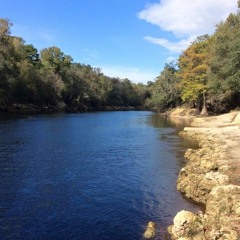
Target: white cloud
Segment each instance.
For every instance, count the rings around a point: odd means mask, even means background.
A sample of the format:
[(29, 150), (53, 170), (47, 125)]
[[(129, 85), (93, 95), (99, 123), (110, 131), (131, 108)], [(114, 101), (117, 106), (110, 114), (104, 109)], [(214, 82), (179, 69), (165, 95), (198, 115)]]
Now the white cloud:
[(102, 71), (106, 76), (113, 77), (117, 77), (121, 79), (123, 79), (127, 78), (130, 80), (135, 83), (139, 83), (140, 82), (145, 84), (149, 81), (154, 81), (154, 80), (158, 75), (160, 73), (150, 70), (146, 70), (133, 67), (117, 66), (101, 66)]
[[(178, 43), (169, 42), (168, 40), (161, 38), (146, 37), (145, 39), (153, 43), (158, 44), (172, 51), (179, 51), (184, 49), (188, 41), (188, 45), (192, 40), (198, 36), (205, 34), (209, 34), (214, 33), (215, 25), (226, 18), (231, 12), (236, 12), (237, 8), (237, 0), (162, 0), (158, 3), (152, 4), (147, 6), (144, 10), (138, 13), (139, 18), (157, 26), (164, 31), (171, 32), (175, 37), (179, 39)], [(174, 47), (174, 44), (178, 46)]]
[(149, 42), (160, 45), (174, 53), (178, 53), (182, 51), (181, 50), (185, 49), (189, 44), (191, 42), (195, 39), (191, 37), (187, 39), (183, 39), (178, 41), (179, 42), (170, 42), (169, 40), (162, 38), (156, 38), (148, 36), (144, 37), (144, 39)]

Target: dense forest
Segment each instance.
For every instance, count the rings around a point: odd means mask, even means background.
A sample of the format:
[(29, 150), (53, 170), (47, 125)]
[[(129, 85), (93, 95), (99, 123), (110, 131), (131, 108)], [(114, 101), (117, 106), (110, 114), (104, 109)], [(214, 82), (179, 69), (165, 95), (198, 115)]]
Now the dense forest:
[(21, 37), (12, 36), (10, 30), (12, 23), (6, 19), (0, 19), (0, 111), (5, 111), (21, 109), (34, 110), (53, 110), (82, 111), (136, 107), (142, 107), (163, 111), (184, 104), (190, 107), (194, 107), (205, 113), (209, 111), (217, 113), (225, 112), (240, 107), (240, 10), (238, 13), (229, 15), (225, 21), (218, 24), (213, 35), (199, 36), (186, 50), (182, 52), (177, 62), (165, 64), (163, 71), (156, 78), (154, 82), (148, 82), (147, 86), (141, 83), (136, 84), (127, 79), (112, 78), (104, 75), (99, 68), (94, 68), (89, 65), (73, 62), (71, 56), (65, 54), (56, 46), (43, 49), (39, 51), (31, 44), (26, 44)]
[[(230, 14), (226, 20), (218, 24), (213, 35), (209, 35), (199, 36), (180, 56), (177, 63), (166, 64), (163, 70), (153, 83), (148, 87), (152, 97), (147, 99), (145, 105), (149, 107), (164, 110), (184, 104), (196, 108), (206, 114), (206, 110), (216, 113), (222, 113), (240, 107), (240, 10), (235, 14)], [(240, 9), (240, 0), (237, 5)]]
[(20, 37), (11, 36), (10, 32), (11, 22), (6, 19), (0, 19), (0, 107), (1, 111), (18, 110), (36, 110), (44, 111), (65, 109), (68, 111), (85, 111), (103, 109), (108, 107), (113, 109), (143, 106), (145, 98), (149, 96), (147, 87), (141, 83), (135, 84), (128, 79), (111, 78), (104, 75), (99, 68), (94, 68), (89, 65), (74, 63), (71, 56), (64, 54), (59, 48), (55, 46), (43, 49), (39, 52), (33, 45), (25, 44), (24, 40)]

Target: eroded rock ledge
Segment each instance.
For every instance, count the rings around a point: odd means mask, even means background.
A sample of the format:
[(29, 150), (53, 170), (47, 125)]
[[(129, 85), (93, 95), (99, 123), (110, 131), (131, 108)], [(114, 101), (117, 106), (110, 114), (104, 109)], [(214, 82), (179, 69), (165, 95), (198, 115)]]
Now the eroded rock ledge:
[(188, 197), (195, 201), (206, 205), (206, 209), (204, 213), (200, 212), (196, 214), (186, 211), (179, 212), (174, 219), (174, 225), (169, 227), (169, 231), (171, 235), (172, 239), (181, 240), (221, 240), (225, 239), (240, 240), (240, 145), (240, 112), (233, 112), (216, 117), (198, 118), (193, 121), (192, 127), (184, 129), (180, 134), (181, 136), (197, 140), (199, 144), (200, 149), (189, 149), (184, 155), (189, 160), (184, 168), (180, 171), (177, 183), (177, 188)]

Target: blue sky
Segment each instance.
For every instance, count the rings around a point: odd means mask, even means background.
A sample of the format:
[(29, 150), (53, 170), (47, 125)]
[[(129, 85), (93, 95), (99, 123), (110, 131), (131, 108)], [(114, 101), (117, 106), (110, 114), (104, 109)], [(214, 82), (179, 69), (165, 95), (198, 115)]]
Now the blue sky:
[(40, 50), (46, 47), (57, 46), (66, 54), (71, 55), (74, 61), (101, 68), (104, 74), (113, 77), (128, 78), (134, 82), (142, 82), (153, 81), (163, 69), (165, 63), (177, 58), (181, 52), (199, 35), (213, 32), (215, 24), (226, 18), (229, 13), (237, 11), (237, 0), (123, 0), (0, 0), (0, 17), (9, 19), (13, 24), (12, 35), (21, 36), (28, 43), (32, 44)]

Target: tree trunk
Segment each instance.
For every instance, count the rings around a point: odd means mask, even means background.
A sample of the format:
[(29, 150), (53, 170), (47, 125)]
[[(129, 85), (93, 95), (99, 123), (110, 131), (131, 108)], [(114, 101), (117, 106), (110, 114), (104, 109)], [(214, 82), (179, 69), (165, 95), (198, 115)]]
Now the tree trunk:
[(207, 108), (206, 105), (206, 96), (204, 91), (203, 94), (203, 105), (202, 110), (200, 114), (202, 116), (207, 116), (208, 114)]

